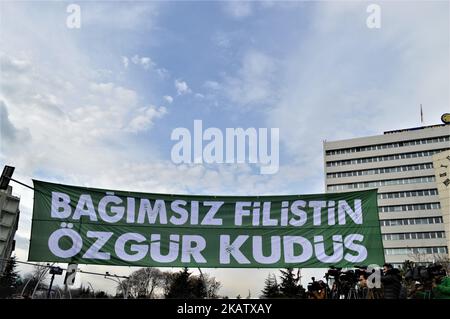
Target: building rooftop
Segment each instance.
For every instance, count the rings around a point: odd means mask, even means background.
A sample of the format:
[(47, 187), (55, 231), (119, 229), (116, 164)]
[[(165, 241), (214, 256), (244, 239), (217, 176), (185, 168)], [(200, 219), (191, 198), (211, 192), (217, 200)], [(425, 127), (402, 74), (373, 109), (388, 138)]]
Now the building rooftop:
[(448, 126), (450, 127), (450, 124), (435, 124), (437, 125), (433, 125), (417, 127), (403, 129), (388, 131), (386, 131), (382, 134), (391, 134), (400, 133), (408, 131), (413, 131), (425, 129), (432, 128)]

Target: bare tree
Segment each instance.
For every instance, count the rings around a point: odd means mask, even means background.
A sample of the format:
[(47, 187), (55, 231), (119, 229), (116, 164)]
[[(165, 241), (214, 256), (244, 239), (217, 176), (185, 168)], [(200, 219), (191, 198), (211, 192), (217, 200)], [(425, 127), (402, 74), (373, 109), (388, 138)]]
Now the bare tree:
[(34, 278), (38, 281), (37, 282), (34, 288), (31, 298), (33, 298), (33, 297), (38, 289), (39, 285), (47, 278), (48, 272), (50, 268), (46, 265), (42, 263), (39, 263), (35, 265), (32, 273)]
[(165, 296), (167, 296), (169, 292), (173, 281), (176, 275), (176, 273), (169, 272), (167, 271), (168, 272), (163, 272), (163, 278), (162, 283), (163, 281), (162, 287), (164, 297)]
[(122, 293), (124, 289), (128, 289), (128, 296), (132, 298), (155, 298), (157, 289), (163, 287), (164, 282), (164, 278), (163, 274), (159, 269), (153, 268), (141, 268), (130, 275), (128, 279), (122, 281), (120, 285), (118, 285), (117, 289), (119, 293)]
[(218, 293), (219, 290), (221, 286), (221, 283), (214, 278), (216, 277), (211, 277), (210, 275), (206, 274), (205, 273), (202, 277), (206, 288), (206, 298), (209, 299), (215, 299), (219, 298)]
[(439, 265), (442, 265), (443, 269), (445, 269), (446, 273), (449, 274), (450, 272), (450, 260), (449, 255), (444, 253), (445, 254), (434, 254), (434, 262)]
[(416, 252), (414, 253), (408, 253), (408, 255), (414, 263), (418, 263), (423, 264), (423, 263), (432, 262), (433, 258), (431, 257), (430, 259), (430, 256), (424, 252)]

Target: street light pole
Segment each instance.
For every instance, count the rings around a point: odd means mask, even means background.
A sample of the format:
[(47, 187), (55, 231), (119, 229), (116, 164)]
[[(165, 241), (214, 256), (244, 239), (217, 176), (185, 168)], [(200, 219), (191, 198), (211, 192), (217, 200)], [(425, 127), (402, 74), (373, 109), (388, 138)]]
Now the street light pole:
[(60, 275), (64, 272), (63, 271), (60, 267), (55, 267), (51, 266), (50, 269), (49, 273), (52, 274), (52, 275), (50, 283), (47, 294), (47, 299), (51, 298), (50, 297), (51, 290), (53, 283), (55, 275)]
[[(37, 279), (37, 283), (34, 288), (33, 292), (31, 296), (31, 298), (32, 300), (40, 283), (45, 277), (47, 273), (49, 270), (49, 268), (47, 268), (43, 270), (43, 272), (39, 274)], [(52, 267), (54, 264), (53, 262)]]
[(23, 288), (21, 294), (21, 296), (22, 298), (25, 291), (26, 288), (30, 282), (30, 281), (34, 279), (35, 278), (34, 276), (30, 278), (27, 282)]
[(53, 273), (51, 279), (47, 294), (47, 299), (51, 298), (50, 297), (51, 290), (53, 283), (55, 275), (55, 273)]

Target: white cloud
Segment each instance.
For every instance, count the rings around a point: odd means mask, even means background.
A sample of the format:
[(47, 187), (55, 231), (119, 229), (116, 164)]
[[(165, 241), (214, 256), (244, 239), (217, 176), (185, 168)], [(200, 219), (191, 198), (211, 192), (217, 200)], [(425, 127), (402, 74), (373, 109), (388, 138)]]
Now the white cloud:
[(126, 128), (129, 131), (135, 133), (146, 130), (152, 126), (154, 120), (161, 117), (167, 113), (167, 109), (165, 107), (161, 107), (157, 108), (153, 106), (148, 106), (150, 107), (145, 107), (138, 109), (135, 116), (131, 120)]
[(280, 132), (281, 147), (298, 163), (301, 170), (323, 172), (322, 141), (381, 134), (386, 130), (419, 126), (419, 103), (426, 103), (430, 124), (439, 123), (439, 115), (448, 109), (449, 89), (448, 20), (448, 4), (443, 4), (419, 2), (407, 7), (400, 3), (382, 3), (382, 28), (377, 30), (367, 29), (363, 17), (367, 16), (365, 3), (346, 2), (342, 3), (319, 3), (312, 18), (314, 22), (309, 36), (289, 50), (290, 54), (284, 61), (283, 75), (280, 79), (279, 97), (267, 114), (268, 125), (282, 128)]
[(122, 58), (122, 61), (124, 68), (128, 68), (129, 63), (129, 59), (125, 56), (120, 57)]
[(152, 2), (138, 3), (120, 3), (116, 2), (112, 3), (84, 3), (82, 7), (82, 25), (88, 27), (103, 28), (107, 30), (143, 30), (150, 31), (155, 27), (159, 13), (160, 3), (151, 1)]
[(218, 82), (209, 80), (207, 81), (205, 81), (205, 83), (203, 85), (205, 88), (214, 90), (218, 90), (220, 87)]
[(173, 97), (168, 95), (164, 95), (166, 96), (163, 96), (163, 99), (170, 104), (173, 102)]
[[(146, 70), (153, 69), (156, 65), (156, 63), (152, 61), (153, 60), (149, 57), (141, 57), (137, 54), (130, 58), (130, 59), (133, 64), (140, 66), (144, 69)], [(128, 58), (126, 57), (122, 57), (126, 59), (126, 68), (128, 65)], [(125, 66), (125, 61), (124, 64)]]
[(141, 67), (145, 70), (152, 70), (158, 74), (158, 75), (161, 79), (165, 79), (169, 78), (170, 75), (168, 70), (163, 67), (157, 67), (157, 65), (151, 58), (146, 56), (142, 57), (137, 54), (135, 54), (135, 55), (129, 58), (125, 56), (122, 57), (122, 62), (125, 68), (128, 68), (130, 62), (136, 65)]
[[(105, 73), (100, 77), (96, 67), (92, 63), (91, 53), (83, 51), (83, 46), (73, 42), (74, 37), (67, 36), (68, 31), (64, 24), (55, 27), (55, 23), (66, 12), (59, 10), (43, 10), (38, 14), (25, 3), (11, 3), (2, 5), (2, 36), (0, 40), (0, 66), (2, 73), (0, 77), (0, 104), (1, 134), (0, 161), (16, 167), (15, 177), (30, 184), (32, 178), (45, 176), (53, 181), (89, 185), (95, 185), (95, 176), (98, 172), (113, 184), (118, 163), (132, 166), (135, 161), (147, 163), (158, 157), (158, 151), (149, 138), (144, 145), (136, 146), (133, 133), (148, 129), (167, 112), (164, 107), (142, 106), (150, 103), (126, 84), (117, 84)], [(21, 217), (18, 232), (25, 240), (20, 241), (27, 247), (17, 247), (16, 253), (21, 260), (27, 260), (28, 241), (31, 225), (32, 191), (14, 184), (14, 193), (21, 196)], [(108, 283), (99, 279), (97, 289), (103, 289)], [(144, 58), (138, 61), (142, 67), (152, 64)], [(125, 274), (130, 270), (126, 268), (118, 268), (116, 272)], [(105, 64), (115, 64), (117, 60), (103, 60)], [(51, 38), (59, 41), (49, 41), (45, 34), (52, 34)], [(95, 266), (85, 266), (84, 270), (95, 269)], [(40, 171), (39, 176), (34, 175), (36, 171)]]
[(169, 78), (170, 74), (168, 70), (164, 68), (157, 68), (156, 71), (159, 76), (163, 79), (165, 79)]
[(225, 48), (229, 48), (231, 45), (231, 41), (230, 37), (227, 33), (221, 32), (216, 32), (212, 38), (212, 42), (218, 46), (218, 47)]
[(253, 3), (250, 1), (241, 1), (238, 0), (234, 1), (228, 1), (224, 3), (224, 11), (230, 16), (237, 19), (244, 18), (251, 15), (253, 10)]
[(140, 62), (140, 60), (139, 55), (135, 55), (132, 57), (131, 58), (132, 63), (137, 64), (141, 63)]
[(13, 57), (8, 57), (3, 54), (1, 55), (0, 56), (0, 62), (2, 66), (2, 72), (4, 72), (8, 75), (9, 74), (19, 74), (31, 68), (31, 66), (30, 62), (24, 59), (17, 58)]
[(0, 99), (0, 134), (1, 138), (0, 139), (0, 154), (3, 153), (2, 148), (6, 146), (7, 147), (21, 148), (17, 146), (19, 146), (28, 143), (31, 137), (28, 129), (19, 129), (14, 126), (11, 122), (9, 118), (8, 109), (5, 102)]
[(199, 93), (195, 93), (195, 95), (194, 96), (199, 99), (202, 99), (206, 97), (202, 94), (200, 93)]
[[(142, 107), (136, 91), (110, 82), (95, 82), (88, 78), (73, 78), (62, 69), (48, 69), (43, 65), (27, 61), (31, 66), (19, 72), (15, 69), (3, 70), (3, 65), (14, 60), (3, 54), (1, 61), (6, 62), (1, 65), (3, 71), (0, 80), (0, 98), (7, 106), (9, 112), (8, 121), (20, 132), (29, 131), (31, 138), (22, 143), (20, 153), (11, 147), (2, 147), (2, 158), (14, 158), (19, 168), (26, 170), (41, 166), (56, 167), (83, 162), (82, 166), (77, 165), (79, 169), (89, 169), (96, 166), (98, 161), (110, 161), (115, 157), (120, 157), (120, 151), (108, 147), (107, 140), (115, 140), (115, 144), (119, 145), (127, 140), (126, 132), (138, 132), (149, 129), (156, 119), (160, 118), (166, 113), (164, 108)], [(113, 157), (108, 159), (102, 158), (108, 154)], [(83, 96), (77, 93), (84, 92)], [(48, 154), (52, 154), (49, 160)]]
[(174, 83), (178, 95), (188, 94), (192, 92), (187, 83), (184, 81), (177, 79), (176, 79)]
[[(260, 106), (266, 105), (275, 101), (277, 93), (277, 88), (275, 80), (277, 76), (278, 66), (276, 59), (256, 50), (250, 50), (242, 57), (241, 67), (234, 76), (227, 76), (224, 82), (222, 90), (225, 95), (229, 98), (231, 102), (239, 106), (246, 106), (256, 104)], [(218, 87), (213, 83), (207, 82), (209, 86), (213, 88)]]
[(140, 60), (140, 62), (144, 69), (146, 69), (146, 70), (155, 65), (151, 60), (149, 57), (142, 57)]

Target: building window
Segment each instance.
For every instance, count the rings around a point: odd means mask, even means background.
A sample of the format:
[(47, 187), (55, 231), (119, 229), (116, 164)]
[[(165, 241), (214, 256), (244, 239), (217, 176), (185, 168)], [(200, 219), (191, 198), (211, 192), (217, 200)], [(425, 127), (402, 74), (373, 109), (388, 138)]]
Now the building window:
[(427, 203), (425, 204), (418, 204), (402, 205), (384, 206), (380, 206), (378, 209), (380, 213), (391, 212), (415, 211), (418, 210), (425, 210), (440, 209), (440, 203)]
[(346, 177), (361, 176), (370, 175), (383, 174), (400, 172), (409, 171), (414, 171), (428, 169), (433, 169), (433, 163), (425, 163), (427, 164), (409, 165), (393, 167), (363, 170), (343, 172), (333, 173), (327, 173), (327, 178), (337, 178)]
[(441, 149), (428, 151), (423, 151), (410, 153), (406, 153), (393, 155), (388, 155), (372, 157), (347, 160), (329, 161), (326, 164), (327, 167), (340, 166), (356, 164), (360, 164), (374, 161), (375, 162), (384, 161), (388, 161), (398, 159), (404, 159), (420, 157), (424, 157), (431, 156), (437, 153), (444, 151), (449, 150), (450, 148)]
[(403, 233), (383, 234), (383, 240), (389, 241), (392, 240), (400, 240), (421, 239), (430, 239), (441, 238), (445, 238), (445, 232), (443, 231), (436, 231), (432, 232), (425, 232)]
[(434, 196), (438, 195), (438, 193), (437, 189), (429, 189), (425, 190), (405, 191), (398, 192), (382, 193), (378, 193), (378, 199), (385, 199), (400, 198), (408, 197), (429, 196)]
[(444, 246), (439, 246), (441, 247), (424, 247), (402, 248), (389, 248), (385, 249), (385, 254), (388, 255), (400, 255), (421, 254), (431, 254), (444, 253), (448, 253), (448, 249)]
[(431, 217), (427, 218), (416, 218), (396, 219), (380, 220), (381, 226), (394, 226), (413, 225), (434, 224), (439, 224), (443, 223), (443, 218), (441, 217)]
[(352, 183), (339, 184), (333, 185), (328, 185), (327, 188), (328, 191), (332, 191), (352, 189), (365, 188), (371, 188), (383, 186), (409, 184), (426, 183), (435, 182), (435, 176), (424, 176), (426, 177), (409, 178), (399, 179), (383, 180), (366, 182)]
[(416, 140), (407, 141), (391, 143), (380, 144), (367, 146), (348, 148), (343, 149), (331, 150), (326, 151), (326, 155), (333, 155), (346, 154), (356, 152), (360, 152), (367, 151), (384, 149), (389, 148), (394, 148), (410, 146), (433, 143), (443, 142), (450, 141), (450, 136), (442, 136), (442, 137), (422, 139)]

